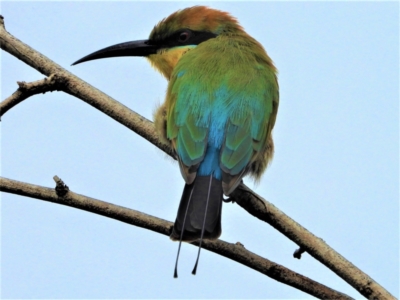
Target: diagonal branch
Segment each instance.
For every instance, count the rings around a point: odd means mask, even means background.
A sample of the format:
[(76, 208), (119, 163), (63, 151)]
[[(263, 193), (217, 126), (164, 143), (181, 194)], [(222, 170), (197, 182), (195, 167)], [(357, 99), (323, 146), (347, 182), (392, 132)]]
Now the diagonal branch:
[(317, 237), (277, 208), (271, 203), (267, 201), (243, 184), (241, 184), (231, 195), (231, 200), (235, 201), (249, 213), (272, 226), (294, 242), (299, 245), (304, 253), (304, 250), (316, 259), (321, 262), (330, 269), (347, 282), (368, 299), (396, 299), (375, 281), (338, 253), (321, 239)]
[[(232, 199), (254, 216), (268, 223), (297, 244), (316, 259), (329, 268), (352, 286), (365, 297), (371, 299), (395, 299), (392, 295), (370, 277), (338, 253), (319, 238), (315, 236), (299, 224), (245, 186), (241, 185), (232, 195)], [(174, 158), (174, 152), (159, 139), (154, 127), (153, 123), (80, 79), (46, 57), (14, 37), (5, 30), (2, 17), (0, 23), (0, 44), (2, 49), (8, 52), (48, 77), (53, 73), (65, 80), (65, 84), (62, 88), (63, 91), (86, 102), (135, 132)]]
[[(164, 235), (169, 236), (172, 229), (173, 223), (165, 220), (142, 213), (134, 210), (77, 194), (67, 190), (65, 196), (59, 197), (55, 189), (47, 188), (0, 177), (0, 191), (11, 193), (47, 201), (80, 209), (107, 217), (150, 230)], [(203, 248), (233, 260), (257, 271), (271, 278), (300, 290), (321, 299), (354, 299), (347, 295), (334, 290), (309, 278), (251, 252), (239, 243), (234, 244), (219, 240), (213, 241), (203, 240)], [(61, 180), (57, 177), (58, 181), (57, 186), (65, 187)], [(193, 242), (192, 245), (198, 246), (198, 242)]]
[(0, 15), (0, 47), (7, 52), (16, 57), (41, 73), (47, 76), (51, 76), (52, 74), (56, 74), (58, 78), (62, 79), (65, 83), (60, 88), (65, 92), (84, 101), (88, 104), (96, 108), (109, 116), (118, 122), (127, 127), (146, 139), (174, 158), (174, 152), (165, 144), (160, 141), (154, 127), (153, 123), (107, 95), (92, 86), (66, 70), (51, 60), (16, 38), (10, 34), (5, 30), (3, 17)]

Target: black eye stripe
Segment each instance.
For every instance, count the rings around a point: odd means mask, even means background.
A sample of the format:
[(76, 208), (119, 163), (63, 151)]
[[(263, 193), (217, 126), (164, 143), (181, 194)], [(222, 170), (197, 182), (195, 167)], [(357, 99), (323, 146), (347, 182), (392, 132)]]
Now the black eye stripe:
[[(176, 46), (193, 45), (197, 45), (209, 39), (217, 37), (217, 35), (211, 32), (205, 31), (193, 31), (189, 29), (181, 29), (176, 31), (167, 37), (161, 40), (154, 40), (150, 41), (151, 44), (158, 45), (163, 48), (171, 48)], [(186, 35), (187, 35), (187, 39), (182, 39)]]

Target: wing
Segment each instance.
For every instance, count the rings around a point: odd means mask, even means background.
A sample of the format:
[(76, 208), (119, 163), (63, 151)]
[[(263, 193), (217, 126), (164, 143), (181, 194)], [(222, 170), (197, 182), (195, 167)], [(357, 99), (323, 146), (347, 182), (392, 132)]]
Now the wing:
[(172, 142), (173, 147), (177, 153), (181, 173), (187, 184), (191, 184), (194, 180), (196, 176), (196, 172), (200, 164), (204, 157), (207, 145), (207, 137), (208, 127), (207, 112), (200, 109), (205, 104), (201, 97), (201, 90), (196, 90), (197, 87), (189, 82), (190, 78), (184, 77), (181, 72), (181, 76), (175, 76), (171, 79), (167, 96), (168, 115), (167, 116), (167, 136)]
[(259, 163), (259, 160), (265, 161), (264, 167), (261, 173), (264, 171), (270, 156), (263, 155), (268, 147), (268, 140), (271, 139), (271, 132), (274, 125), (279, 101), (277, 81), (275, 74), (271, 69), (258, 67), (256, 71), (248, 72), (249, 79), (246, 84), (242, 85), (240, 92), (234, 93), (238, 99), (235, 102), (236, 109), (232, 111), (226, 125), (226, 131), (225, 140), (221, 152), (220, 164), (223, 171), (222, 176), (224, 194), (229, 195), (240, 184), (242, 177), (252, 171), (254, 163)]
[(237, 187), (243, 176), (252, 171), (254, 162), (265, 157), (264, 153), (267, 148), (276, 114), (278, 99), (278, 88), (275, 69), (270, 61), (259, 59), (251, 52), (237, 45), (231, 44), (231, 40), (222, 46), (225, 51), (217, 51), (217, 39), (213, 39), (191, 50), (182, 57), (172, 74), (167, 93), (167, 135), (177, 153), (181, 172), (187, 184), (193, 183), (198, 168), (203, 159), (209, 143), (219, 150), (224, 193), (228, 195)]

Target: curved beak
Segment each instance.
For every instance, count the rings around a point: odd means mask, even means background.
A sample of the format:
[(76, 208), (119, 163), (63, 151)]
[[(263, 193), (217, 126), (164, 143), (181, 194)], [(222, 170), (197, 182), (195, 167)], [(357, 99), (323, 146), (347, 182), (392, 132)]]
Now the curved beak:
[(156, 54), (159, 46), (150, 44), (149, 40), (140, 40), (138, 41), (134, 41), (117, 44), (100, 50), (90, 54), (78, 60), (71, 65), (73, 65), (92, 60), (105, 58), (125, 56), (147, 56), (152, 54)]

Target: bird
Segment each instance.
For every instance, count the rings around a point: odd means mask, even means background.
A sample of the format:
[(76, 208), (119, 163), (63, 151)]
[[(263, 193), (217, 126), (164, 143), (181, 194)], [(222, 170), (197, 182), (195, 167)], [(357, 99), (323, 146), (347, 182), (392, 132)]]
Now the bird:
[(167, 79), (168, 85), (165, 100), (154, 112), (154, 123), (160, 138), (175, 154), (185, 184), (170, 239), (180, 242), (175, 267), (174, 277), (177, 277), (177, 264), (182, 241), (190, 242), (201, 240), (193, 275), (196, 271), (203, 239), (214, 240), (221, 236), (221, 214), (224, 195), (229, 197), (241, 183), (246, 174), (258, 182), (272, 159), (274, 151), (272, 133), (276, 120), (279, 102), (278, 72), (273, 62), (261, 44), (244, 31), (238, 20), (226, 12), (204, 6), (194, 6), (176, 11), (156, 24), (147, 39), (117, 44), (92, 53), (76, 61), (73, 65), (97, 59), (125, 56), (137, 56), (147, 58), (151, 65)]

